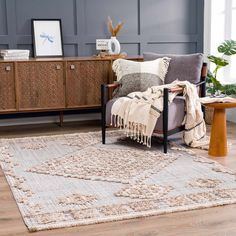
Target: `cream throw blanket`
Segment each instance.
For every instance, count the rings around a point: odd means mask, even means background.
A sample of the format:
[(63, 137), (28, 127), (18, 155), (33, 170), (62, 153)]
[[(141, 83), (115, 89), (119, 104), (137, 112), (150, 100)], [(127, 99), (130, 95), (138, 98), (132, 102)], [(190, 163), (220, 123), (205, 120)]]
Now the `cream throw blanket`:
[[(132, 138), (145, 145), (151, 148), (151, 137), (157, 121), (163, 110), (163, 94), (164, 88), (171, 88), (182, 87), (184, 92), (183, 92), (186, 99), (186, 115), (184, 121), (185, 128), (184, 135), (184, 140), (186, 144), (192, 147), (199, 147), (208, 144), (208, 140), (206, 137), (206, 128), (202, 113), (201, 106), (195, 85), (192, 84), (187, 81), (174, 81), (173, 83), (159, 86), (154, 86), (143, 92), (134, 92), (125, 97), (120, 98), (113, 104), (111, 112), (113, 125), (122, 129), (124, 129), (127, 136)], [(171, 103), (178, 93), (169, 93), (169, 103)]]

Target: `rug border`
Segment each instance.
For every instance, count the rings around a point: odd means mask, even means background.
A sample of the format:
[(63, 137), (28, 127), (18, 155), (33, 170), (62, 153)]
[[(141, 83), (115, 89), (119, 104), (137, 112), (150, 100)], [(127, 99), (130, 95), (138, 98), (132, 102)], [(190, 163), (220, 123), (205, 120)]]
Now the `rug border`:
[(86, 220), (86, 222), (79, 222), (79, 221), (72, 223), (62, 223), (52, 224), (49, 226), (37, 226), (36, 230), (35, 227), (29, 227), (26, 225), (28, 228), (30, 232), (34, 232), (46, 230), (64, 228), (68, 227), (83, 226), (94, 224), (106, 223), (120, 221), (133, 219), (158, 216), (165, 214), (182, 212), (191, 211), (210, 208), (215, 207), (223, 206), (227, 205), (234, 204), (236, 203), (236, 199), (232, 200), (227, 200), (217, 201), (211, 204), (199, 204), (192, 206), (194, 205), (187, 205), (192, 207), (190, 209), (186, 209), (186, 207), (184, 206), (177, 207), (173, 209), (169, 208), (165, 210), (161, 210), (145, 211), (132, 214), (127, 214), (122, 216), (118, 216), (114, 217), (114, 216), (100, 218), (99, 220)]

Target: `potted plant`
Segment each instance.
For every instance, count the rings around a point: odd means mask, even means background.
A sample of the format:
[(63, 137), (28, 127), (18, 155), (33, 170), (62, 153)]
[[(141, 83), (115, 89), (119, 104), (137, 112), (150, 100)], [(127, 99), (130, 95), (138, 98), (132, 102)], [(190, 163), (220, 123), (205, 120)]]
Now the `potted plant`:
[[(217, 49), (221, 56), (216, 57), (218, 56), (210, 55), (208, 57), (209, 61), (215, 65), (215, 67), (213, 71), (209, 71), (208, 74), (206, 83), (207, 90), (207, 94), (213, 96), (235, 96), (236, 94), (236, 84), (223, 84), (218, 80), (217, 76), (220, 69), (229, 65), (229, 61), (224, 57), (227, 56), (231, 56), (236, 54), (236, 41), (232, 40), (226, 40), (221, 44), (219, 45)], [(206, 112), (206, 122), (210, 125), (212, 121), (213, 111), (214, 110), (207, 107)]]
[(211, 94), (212, 95), (217, 95), (222, 94), (229, 95), (236, 94), (236, 84), (232, 84), (222, 85), (218, 79), (217, 80), (217, 76), (219, 69), (220, 69), (228, 65), (229, 65), (229, 61), (224, 57), (227, 56), (231, 56), (236, 54), (236, 41), (232, 40), (225, 40), (218, 48), (218, 52), (222, 54), (221, 57), (217, 57), (213, 55), (209, 55), (208, 57), (209, 61), (216, 65), (213, 71), (208, 73), (207, 84), (207, 92)]

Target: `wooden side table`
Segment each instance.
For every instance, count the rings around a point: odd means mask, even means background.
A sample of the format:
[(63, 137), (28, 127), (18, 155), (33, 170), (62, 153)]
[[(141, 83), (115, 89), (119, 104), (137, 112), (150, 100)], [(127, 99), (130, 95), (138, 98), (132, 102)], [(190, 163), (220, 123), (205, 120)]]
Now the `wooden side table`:
[(228, 152), (227, 143), (227, 135), (226, 118), (226, 114), (225, 109), (229, 108), (233, 108), (236, 107), (236, 102), (228, 103), (213, 103), (205, 104), (206, 106), (213, 107), (214, 109), (213, 122), (211, 130), (211, 133), (210, 142), (208, 154), (212, 156), (221, 157), (226, 156)]

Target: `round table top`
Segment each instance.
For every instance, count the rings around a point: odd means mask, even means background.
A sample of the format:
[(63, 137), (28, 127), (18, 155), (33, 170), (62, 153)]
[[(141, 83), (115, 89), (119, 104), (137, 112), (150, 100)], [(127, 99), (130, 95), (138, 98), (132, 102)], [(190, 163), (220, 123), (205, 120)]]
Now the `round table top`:
[(212, 107), (216, 109), (219, 109), (232, 108), (236, 107), (236, 102), (227, 102), (223, 103), (217, 102), (216, 103), (212, 103), (204, 104), (205, 106)]

